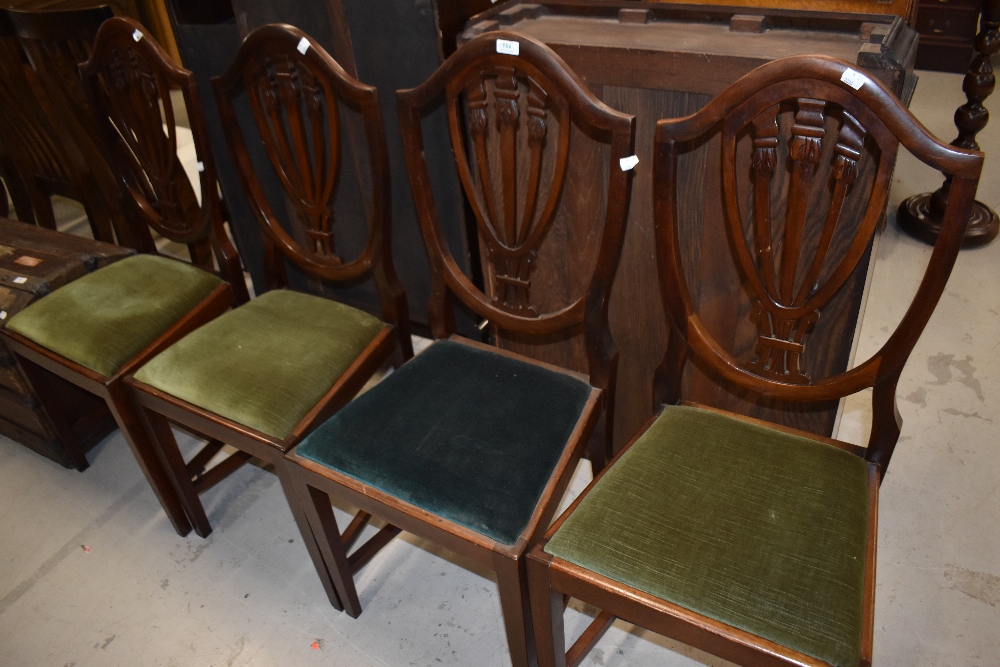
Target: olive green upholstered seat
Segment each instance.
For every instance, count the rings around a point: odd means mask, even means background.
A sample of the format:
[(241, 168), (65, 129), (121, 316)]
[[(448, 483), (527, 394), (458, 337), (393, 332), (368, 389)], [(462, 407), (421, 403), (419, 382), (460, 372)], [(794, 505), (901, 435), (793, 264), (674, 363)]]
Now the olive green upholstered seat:
[(546, 552), (626, 585), (835, 665), (858, 665), (861, 641), (868, 498), (868, 463), (847, 451), (706, 410), (688, 407), (669, 407), (603, 477), (545, 546)]
[(485, 350), (447, 340), (438, 342), (335, 414), (297, 447), (298, 455), (339, 471), (394, 496), (506, 544), (513, 544), (524, 530), (592, 392), (591, 386), (570, 376)]
[(10, 330), (74, 362), (105, 376), (112, 375), (190, 311), (223, 282), (219, 277), (186, 263), (155, 255), (140, 254), (112, 264), (72, 282), (41, 299), (12, 318), (8, 324)]
[(135, 375), (136, 380), (204, 409), (279, 439), (284, 439), (329, 390), (385, 326), (378, 318), (332, 300), (287, 290), (272, 290), (191, 333), (148, 362)]

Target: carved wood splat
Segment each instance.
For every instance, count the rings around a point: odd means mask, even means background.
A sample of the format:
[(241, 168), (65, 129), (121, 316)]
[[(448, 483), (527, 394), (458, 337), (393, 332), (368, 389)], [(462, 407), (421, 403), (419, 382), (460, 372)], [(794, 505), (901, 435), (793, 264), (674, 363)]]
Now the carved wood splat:
[[(569, 148), (570, 125), (569, 110), (562, 98), (550, 95), (551, 85), (537, 74), (532, 75), (509, 66), (495, 65), (475, 72), (460, 86), (450, 87), (450, 91), (462, 90), (468, 115), (469, 142), (455, 141), (455, 156), (462, 184), (475, 216), (480, 235), (486, 249), (493, 282), (493, 303), (499, 307), (526, 316), (537, 316), (536, 311), (530, 300), (531, 276), (538, 249), (551, 225), (564, 181)], [(460, 114), (460, 101), (458, 95), (449, 93), (449, 114)], [(528, 174), (518, 174), (518, 154), (527, 150)]]
[[(744, 366), (758, 375), (793, 384), (808, 384), (810, 380), (803, 363), (807, 339), (822, 311), (852, 273), (874, 231), (874, 224), (860, 228), (851, 248), (840, 256), (831, 256), (831, 245), (844, 224), (845, 203), (857, 175), (867, 132), (851, 114), (822, 100), (799, 98), (794, 101), (794, 123), (785, 138), (781, 136), (779, 118), (782, 108), (777, 104), (754, 118), (750, 124), (752, 143), (750, 183), (752, 190), (749, 225), (730, 210), (729, 222), (739, 260), (748, 278), (753, 300), (751, 317), (759, 330), (752, 357)], [(789, 171), (784, 220), (774, 220), (772, 189), (781, 186), (779, 169)], [(835, 142), (830, 165), (823, 164), (824, 142)], [(779, 165), (779, 156), (787, 155), (787, 163)], [(825, 208), (826, 216), (816, 214)], [(783, 142), (787, 151), (778, 150)]]
[(309, 250), (329, 263), (339, 264), (333, 230), (334, 218), (331, 204), (338, 176), (340, 160), (339, 110), (335, 99), (329, 99), (313, 73), (297, 64), (291, 57), (280, 54), (271, 54), (261, 60), (259, 68), (252, 77), (253, 89), (250, 99), (269, 158), (285, 189), (308, 243)]

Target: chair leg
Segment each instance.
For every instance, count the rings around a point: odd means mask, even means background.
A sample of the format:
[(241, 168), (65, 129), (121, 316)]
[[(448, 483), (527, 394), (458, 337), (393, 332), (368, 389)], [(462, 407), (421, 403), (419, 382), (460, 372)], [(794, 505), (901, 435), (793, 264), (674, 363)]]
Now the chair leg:
[(539, 667), (566, 667), (566, 655), (564, 621), (564, 596), (559, 591), (552, 589), (548, 573), (548, 562), (529, 557), (526, 560), (533, 627)]
[(139, 406), (143, 417), (150, 430), (150, 442), (159, 456), (184, 509), (192, 524), (196, 534), (203, 538), (211, 534), (212, 528), (199, 495), (195, 488), (189, 472), (167, 419), (154, 411)]
[(537, 664), (531, 620), (525, 565), (525, 558), (515, 559), (508, 556), (494, 553), (494, 565), (498, 580), (499, 594), (512, 665), (516, 667), (529, 667)]
[(290, 468), (293, 464), (289, 463), (282, 458), (273, 463), (274, 467), (303, 540), (332, 607), (342, 612), (344, 608), (340, 598), (319, 544), (318, 537), (309, 522), (305, 506), (305, 500), (299, 496), (300, 490), (299, 485), (294, 482)]
[(297, 490), (306, 498), (305, 507), (308, 525), (312, 527), (322, 556), (344, 611), (352, 617), (357, 618), (362, 611), (343, 539), (337, 525), (329, 497), (326, 493), (306, 484), (305, 491)]
[(179, 536), (186, 536), (192, 528), (179, 497), (150, 440), (151, 435), (147, 429), (147, 425), (139, 407), (119, 381), (108, 385), (106, 399), (111, 411), (134, 455), (143, 473)]

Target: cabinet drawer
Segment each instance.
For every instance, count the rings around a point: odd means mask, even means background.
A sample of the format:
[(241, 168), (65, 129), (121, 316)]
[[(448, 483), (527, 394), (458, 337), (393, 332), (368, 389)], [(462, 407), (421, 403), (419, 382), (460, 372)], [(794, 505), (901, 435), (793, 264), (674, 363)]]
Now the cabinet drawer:
[(923, 36), (933, 37), (952, 38), (971, 43), (976, 34), (978, 21), (978, 8), (968, 8), (943, 4), (929, 7), (921, 5), (918, 11), (916, 29)]

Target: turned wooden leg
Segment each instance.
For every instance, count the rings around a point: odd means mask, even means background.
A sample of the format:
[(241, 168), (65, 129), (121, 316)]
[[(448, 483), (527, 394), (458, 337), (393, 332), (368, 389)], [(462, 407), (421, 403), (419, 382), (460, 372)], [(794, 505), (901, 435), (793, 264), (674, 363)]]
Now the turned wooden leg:
[[(976, 55), (963, 82), (963, 88), (968, 101), (955, 112), (955, 122), (960, 134), (952, 143), (956, 147), (979, 150), (975, 137), (988, 124), (989, 112), (982, 103), (994, 91), (995, 79), (990, 58), (1000, 50), (1000, 0), (983, 0), (980, 31), (975, 40)], [(949, 195), (952, 178), (946, 177), (942, 187), (933, 193), (925, 193), (913, 196), (902, 202), (897, 212), (897, 221), (902, 229), (916, 238), (930, 244), (936, 243)], [(1000, 222), (995, 211), (977, 200), (973, 206), (963, 244), (965, 248), (986, 245), (1000, 233)]]

